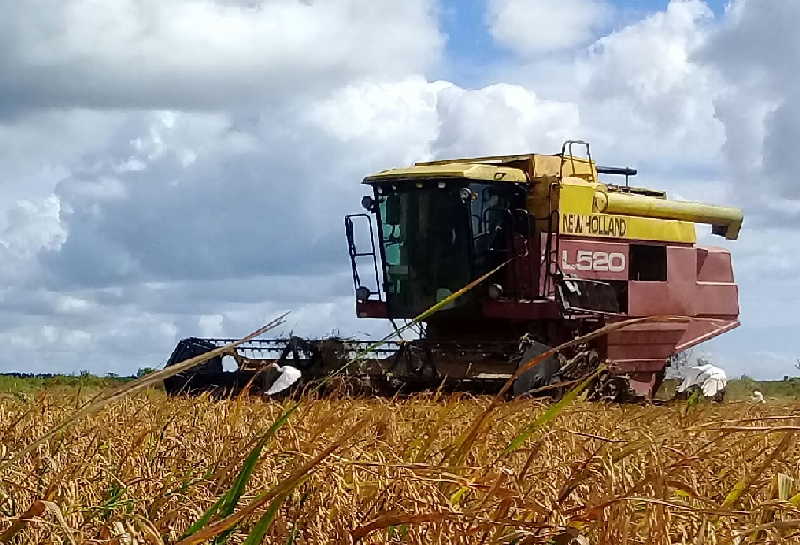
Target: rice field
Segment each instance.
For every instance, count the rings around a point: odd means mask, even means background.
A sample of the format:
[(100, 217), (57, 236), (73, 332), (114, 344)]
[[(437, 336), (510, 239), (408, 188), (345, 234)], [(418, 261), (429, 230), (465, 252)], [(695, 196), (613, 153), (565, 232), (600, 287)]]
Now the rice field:
[[(159, 390), (144, 390), (110, 401), (92, 415), (71, 419), (90, 395), (75, 388), (21, 395), (5, 394), (0, 399), (0, 543), (133, 544), (247, 543), (292, 544), (386, 543), (453, 544), (800, 543), (800, 451), (794, 438), (800, 427), (800, 403), (677, 404), (660, 406), (592, 404), (581, 400), (555, 405), (529, 399), (495, 403), (488, 397), (429, 394), (403, 399), (306, 398), (299, 400), (168, 398)], [(72, 423), (22, 455), (24, 448), (65, 420)]]

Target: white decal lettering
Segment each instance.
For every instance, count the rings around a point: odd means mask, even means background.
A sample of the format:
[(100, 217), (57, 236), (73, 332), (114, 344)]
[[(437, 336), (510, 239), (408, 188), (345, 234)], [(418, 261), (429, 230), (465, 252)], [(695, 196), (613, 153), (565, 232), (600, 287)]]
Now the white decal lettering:
[(566, 271), (571, 271), (575, 270), (575, 267), (569, 263), (568, 258), (568, 251), (566, 250), (562, 250), (562, 269)]
[(577, 252), (576, 269), (584, 271), (588, 271), (592, 270), (593, 266), (592, 257), (592, 251), (586, 251), (582, 250)]
[(587, 250), (578, 250), (576, 254), (576, 259), (575, 263), (569, 263), (569, 255), (567, 250), (562, 250), (562, 269), (566, 271), (573, 271), (577, 270), (582, 271), (611, 272), (624, 272), (626, 268), (626, 258), (625, 254), (618, 252), (594, 252)]
[(626, 268), (626, 257), (623, 253), (609, 253), (609, 270), (613, 272), (623, 272)]
[(608, 261), (609, 263), (609, 254), (605, 252), (594, 252), (593, 257), (593, 269), (597, 271), (609, 271)]

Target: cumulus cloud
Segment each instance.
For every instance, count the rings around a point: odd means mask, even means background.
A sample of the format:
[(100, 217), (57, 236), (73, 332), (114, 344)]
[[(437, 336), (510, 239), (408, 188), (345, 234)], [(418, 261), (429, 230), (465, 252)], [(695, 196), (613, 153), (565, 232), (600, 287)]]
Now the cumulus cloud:
[[(598, 40), (588, 48), (586, 54), (579, 56), (576, 69), (581, 82), (583, 109), (587, 124), (605, 140), (637, 142), (640, 147), (636, 155), (660, 155), (672, 163), (676, 155), (698, 161), (715, 155), (722, 143), (722, 130), (713, 115), (712, 97), (715, 82), (709, 71), (691, 60), (693, 53), (703, 45), (712, 14), (708, 6), (699, 0), (671, 1), (665, 11), (656, 13)], [(648, 142), (658, 142), (657, 154), (652, 148)], [(687, 149), (688, 142), (696, 143), (694, 148)]]
[[(609, 162), (639, 166), (643, 175), (670, 179), (678, 184), (674, 189), (690, 196), (698, 178), (710, 178), (719, 163), (719, 151), (724, 142), (723, 126), (714, 116), (714, 94), (717, 83), (713, 71), (693, 61), (692, 56), (704, 44), (714, 16), (705, 3), (699, 0), (672, 0), (663, 11), (656, 12), (604, 36), (574, 54), (571, 61), (561, 63), (557, 71), (548, 75), (551, 81), (562, 82), (560, 88), (550, 89), (547, 96), (562, 94), (575, 104), (580, 117), (581, 136), (591, 141), (597, 156)], [(536, 89), (538, 63), (526, 67), (531, 72), (526, 84)]]
[[(797, 75), (800, 68), (800, 39), (794, 27), (800, 15), (800, 4), (791, 1), (766, 3), (747, 0), (736, 0), (731, 5), (726, 20), (697, 55), (697, 60), (713, 68), (724, 78), (725, 86), (716, 100), (717, 116), (725, 126), (727, 159), (732, 167), (731, 172), (740, 184), (748, 184), (759, 178), (761, 187), (773, 190), (765, 193), (760, 204), (770, 212), (775, 222), (796, 227), (800, 210), (791, 210), (777, 202), (781, 197), (794, 201), (800, 200), (800, 192), (791, 158), (794, 153), (794, 144), (800, 137), (800, 107), (797, 103), (800, 81)], [(780, 36), (780, 44), (776, 47), (775, 36)]]
[(491, 34), (497, 42), (518, 54), (525, 56), (530, 56), (567, 49), (587, 43), (595, 36), (597, 31), (606, 25), (612, 13), (611, 7), (603, 0), (489, 0), (488, 9), (488, 23)]
[(216, 108), (313, 91), (365, 75), (400, 76), (424, 70), (437, 61), (442, 42), (429, 0), (359, 2), (355, 0), (304, 2), (296, 0), (260, 0), (252, 2), (209, 0), (118, 0), (100, 5), (90, 0), (37, 0), (7, 6), (0, 22), (0, 71), (15, 76), (0, 79), (0, 116), (22, 106), (79, 106), (99, 108), (143, 107), (148, 108)]
[[(590, 140), (596, 156), (610, 163), (638, 166), (643, 175), (675, 180), (688, 179), (675, 189), (690, 196), (697, 179), (718, 176), (719, 152), (725, 141), (723, 126), (715, 116), (714, 100), (719, 81), (713, 70), (693, 58), (702, 49), (715, 23), (712, 11), (702, 0), (672, 0), (664, 10), (650, 13), (555, 58), (545, 57), (531, 59), (521, 56), (505, 65), (499, 77), (518, 83), (544, 100), (554, 101), (568, 106), (576, 113), (569, 119), (578, 119), (577, 123), (552, 124), (570, 130), (570, 136)], [(508, 9), (517, 8), (509, 17), (523, 18), (526, 10), (520, 5), (509, 5)]]
[(57, 250), (66, 238), (66, 231), (60, 221), (60, 201), (52, 195), (40, 201), (19, 200), (6, 211), (6, 227), (0, 233), (0, 278), (5, 285), (23, 284), (34, 285), (41, 280), (36, 262), (39, 252), (47, 250)]
[(466, 90), (452, 85), (442, 90), (437, 106), (440, 122), (440, 131), (434, 146), (434, 153), (441, 157), (477, 156), (495, 154), (524, 153), (534, 150), (554, 150), (575, 131), (579, 123), (579, 114), (575, 104), (540, 98), (532, 91), (518, 85), (496, 84), (477, 90)]

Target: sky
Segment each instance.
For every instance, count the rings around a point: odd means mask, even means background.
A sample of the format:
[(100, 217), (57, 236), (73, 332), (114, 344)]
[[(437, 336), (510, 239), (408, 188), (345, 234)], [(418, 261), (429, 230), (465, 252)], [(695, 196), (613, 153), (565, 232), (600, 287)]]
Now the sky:
[(800, 124), (800, 36), (793, 27), (800, 14), (797, 0), (461, 0), (108, 0), (0, 0), (0, 188), (0, 346), (0, 371), (130, 373), (141, 367), (160, 366), (179, 339), (189, 336), (236, 336), (248, 333), (281, 312), (292, 311), (279, 334), (377, 336), (386, 330), (382, 321), (357, 320), (341, 216), (360, 209), (361, 179), (368, 173), (417, 161), (457, 156), (559, 151), (565, 138), (586, 138), (599, 162), (639, 168), (638, 184), (667, 190), (673, 197), (742, 206), (746, 219), (739, 241), (726, 241), (700, 229), (702, 243), (731, 248), (740, 289), (742, 327), (697, 349), (732, 373), (772, 379), (792, 374), (800, 349), (796, 271), (800, 263), (800, 193), (794, 159)]

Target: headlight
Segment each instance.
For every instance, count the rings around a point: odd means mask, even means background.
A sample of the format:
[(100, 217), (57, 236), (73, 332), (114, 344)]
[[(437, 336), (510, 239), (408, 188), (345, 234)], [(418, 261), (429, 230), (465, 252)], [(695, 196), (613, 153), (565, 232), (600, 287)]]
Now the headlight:
[(364, 286), (360, 286), (355, 292), (357, 301), (361, 303), (366, 302), (369, 298), (371, 292), (368, 288)]
[(503, 294), (503, 289), (501, 285), (496, 283), (494, 284), (490, 284), (488, 288), (488, 293), (490, 298), (495, 300), (500, 298)]

